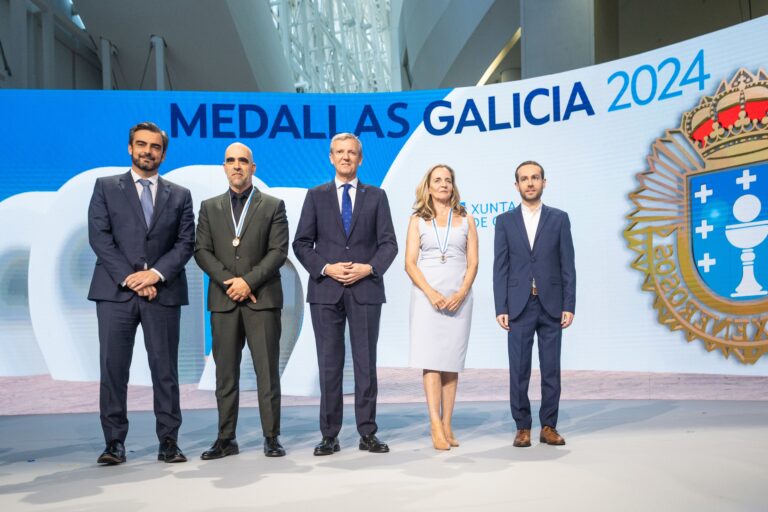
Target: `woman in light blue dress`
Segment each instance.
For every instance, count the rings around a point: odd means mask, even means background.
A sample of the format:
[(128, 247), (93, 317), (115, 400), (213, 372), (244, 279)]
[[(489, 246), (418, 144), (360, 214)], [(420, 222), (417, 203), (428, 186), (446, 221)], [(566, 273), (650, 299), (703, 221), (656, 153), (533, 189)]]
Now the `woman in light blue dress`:
[(455, 184), (455, 173), (448, 165), (438, 164), (429, 169), (417, 187), (413, 214), (409, 223), (405, 254), (406, 270), (413, 283), (410, 308), (410, 367), (423, 368), (423, 381), (430, 418), (433, 446), (440, 451), (460, 445), (452, 433), (451, 422), (459, 373), (464, 367), (472, 315), (472, 285), (477, 273), (478, 263), (478, 240), (474, 220), (460, 203), (460, 196)]

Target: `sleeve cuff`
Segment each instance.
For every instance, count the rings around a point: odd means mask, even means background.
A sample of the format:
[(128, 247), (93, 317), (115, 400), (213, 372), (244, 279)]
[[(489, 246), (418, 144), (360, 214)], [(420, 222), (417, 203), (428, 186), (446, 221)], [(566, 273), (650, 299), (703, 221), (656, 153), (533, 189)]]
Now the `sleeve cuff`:
[(156, 269), (155, 268), (151, 268), (150, 270), (155, 273), (159, 276), (161, 281), (163, 282), (167, 281), (166, 280), (162, 273)]

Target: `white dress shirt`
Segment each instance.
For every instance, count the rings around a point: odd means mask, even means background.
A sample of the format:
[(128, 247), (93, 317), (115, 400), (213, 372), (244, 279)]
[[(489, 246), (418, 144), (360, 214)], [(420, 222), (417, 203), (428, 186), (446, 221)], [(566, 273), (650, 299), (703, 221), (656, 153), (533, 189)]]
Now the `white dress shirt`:
[[(343, 185), (346, 183), (336, 178), (334, 180), (337, 191), (337, 195), (339, 207), (339, 211), (341, 212), (343, 207), (342, 208), (343, 192), (344, 190)], [(349, 192), (353, 209), (354, 211), (354, 207), (356, 196), (356, 192), (359, 180), (355, 178), (348, 182), (351, 186)], [(328, 265), (329, 264), (325, 264), (321, 270), (321, 275), (325, 276), (326, 275), (325, 271)]]
[[(138, 174), (131, 168), (130, 172), (140, 200), (144, 187), (139, 181), (141, 179), (145, 179), (149, 180), (151, 184), (149, 188), (150, 188), (153, 206), (154, 206), (157, 192), (159, 176), (157, 173), (150, 177), (146, 178), (143, 177)], [(165, 279), (161, 272), (154, 268), (148, 270), (150, 270), (157, 274), (164, 283)], [(122, 284), (122, 286), (125, 286), (125, 280)], [(145, 271), (147, 266), (145, 262)]]
[(539, 222), (542, 205), (541, 203), (534, 209), (530, 209), (522, 202), (521, 209), (524, 223), (531, 250), (533, 249), (535, 237)]
[[(337, 194), (339, 205), (339, 210), (342, 211), (343, 185), (346, 183), (341, 181), (337, 178), (335, 178), (335, 185), (337, 190)], [(353, 210), (354, 206), (356, 197), (356, 192), (358, 184), (358, 178), (355, 178), (349, 182), (348, 182), (351, 186), (349, 192), (351, 199)]]
[[(536, 208), (532, 209), (528, 208), (525, 203), (521, 203), (521, 209), (526, 232), (531, 249), (533, 251), (534, 242), (540, 218), (540, 215), (542, 207), (542, 202)], [(535, 280), (534, 278), (531, 285), (535, 288), (536, 287)]]
[(151, 193), (153, 205), (155, 204), (155, 200), (157, 193), (159, 175), (155, 174), (148, 178), (144, 178), (136, 173), (132, 168), (131, 171), (131, 175), (135, 185), (140, 200), (143, 190), (144, 186), (138, 181), (141, 179), (145, 179), (149, 180), (151, 184), (149, 188)]

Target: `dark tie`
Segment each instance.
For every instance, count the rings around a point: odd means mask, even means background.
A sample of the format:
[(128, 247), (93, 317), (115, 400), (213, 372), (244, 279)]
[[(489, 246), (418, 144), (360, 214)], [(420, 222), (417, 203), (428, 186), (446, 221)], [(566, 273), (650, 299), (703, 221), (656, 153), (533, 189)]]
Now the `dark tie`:
[(247, 200), (247, 196), (244, 194), (234, 196), (233, 201), (233, 212), (235, 219), (236, 224), (239, 222), (244, 206), (245, 201)]
[(144, 179), (139, 179), (138, 181), (143, 187), (140, 197), (141, 204), (147, 227), (149, 228), (151, 223), (153, 212), (153, 206), (152, 195), (150, 187), (152, 184), (150, 180)]
[(346, 235), (349, 236), (351, 226), (352, 218), (352, 203), (351, 196), (349, 191), (352, 185), (348, 183), (343, 185), (342, 202), (341, 214), (343, 226), (345, 230)]

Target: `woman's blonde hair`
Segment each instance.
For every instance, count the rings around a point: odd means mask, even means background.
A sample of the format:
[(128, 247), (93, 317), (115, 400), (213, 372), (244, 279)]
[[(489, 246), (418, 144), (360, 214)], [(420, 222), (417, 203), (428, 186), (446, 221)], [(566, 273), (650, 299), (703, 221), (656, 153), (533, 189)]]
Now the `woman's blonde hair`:
[(439, 168), (444, 168), (448, 170), (451, 176), (453, 188), (450, 203), (451, 209), (454, 213), (464, 217), (467, 213), (466, 208), (460, 204), (460, 194), (456, 184), (455, 173), (451, 167), (445, 164), (436, 164), (429, 169), (417, 185), (415, 193), (416, 197), (413, 207), (414, 212), (413, 215), (423, 218), (425, 220), (432, 220), (435, 216), (435, 211), (433, 202), (429, 190), (429, 185), (432, 172)]

